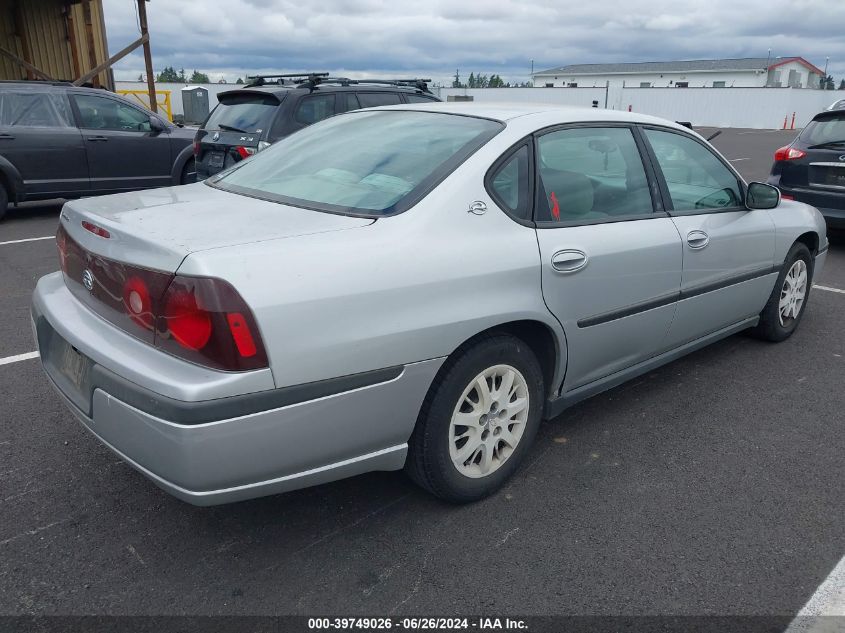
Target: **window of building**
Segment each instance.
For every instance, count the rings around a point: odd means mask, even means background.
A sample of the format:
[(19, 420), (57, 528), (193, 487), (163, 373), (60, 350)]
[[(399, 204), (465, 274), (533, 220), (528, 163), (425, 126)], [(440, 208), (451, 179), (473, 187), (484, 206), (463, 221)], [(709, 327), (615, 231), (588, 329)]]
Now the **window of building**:
[(690, 84), (686, 81), (677, 81), (679, 82), (675, 82), (675, 87), (680, 88), (688, 88)]
[(652, 86), (651, 82), (640, 82), (640, 88), (648, 88), (652, 87)]
[(554, 85), (553, 83), (545, 83), (545, 87), (547, 88), (551, 88), (555, 86)]
[(714, 81), (713, 83), (713, 87), (716, 88), (722, 88), (726, 87), (726, 82), (724, 81)]

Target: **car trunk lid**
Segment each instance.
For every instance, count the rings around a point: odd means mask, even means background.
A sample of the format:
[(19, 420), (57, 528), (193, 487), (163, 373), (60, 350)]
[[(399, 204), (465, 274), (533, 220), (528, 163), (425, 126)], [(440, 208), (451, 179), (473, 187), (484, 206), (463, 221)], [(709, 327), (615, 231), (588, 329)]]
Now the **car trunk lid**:
[(330, 214), (257, 199), (216, 189), (201, 183), (191, 185), (132, 192), (71, 201), (65, 204), (61, 214), (61, 224), (70, 237), (91, 253), (136, 266), (173, 273), (187, 255), (197, 251), (267, 240), (282, 239), (310, 234), (363, 227), (373, 223), (373, 219)]

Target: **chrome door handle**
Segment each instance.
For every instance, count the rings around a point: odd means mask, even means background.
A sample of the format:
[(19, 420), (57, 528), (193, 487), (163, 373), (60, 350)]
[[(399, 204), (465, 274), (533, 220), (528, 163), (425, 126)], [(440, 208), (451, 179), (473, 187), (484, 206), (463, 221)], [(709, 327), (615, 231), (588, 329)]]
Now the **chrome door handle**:
[(709, 238), (708, 234), (700, 230), (692, 230), (687, 235), (687, 244), (692, 249), (697, 250), (705, 248), (709, 243)]
[(553, 268), (559, 272), (569, 273), (578, 271), (585, 267), (588, 261), (587, 255), (580, 250), (572, 249), (557, 251), (552, 257), (551, 263)]

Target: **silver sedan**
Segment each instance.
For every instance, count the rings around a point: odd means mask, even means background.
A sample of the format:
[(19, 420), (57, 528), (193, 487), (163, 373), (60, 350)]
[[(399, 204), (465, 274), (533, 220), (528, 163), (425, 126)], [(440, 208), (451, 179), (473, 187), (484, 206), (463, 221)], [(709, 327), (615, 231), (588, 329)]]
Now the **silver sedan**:
[(191, 504), (210, 505), (276, 493), (376, 470), (405, 469), (416, 482), (441, 498), (461, 503), (488, 496), (512, 475), (528, 453), (540, 423), (583, 399), (743, 329), (769, 341), (785, 340), (799, 324), (828, 247), (823, 217), (813, 207), (781, 199), (777, 189), (761, 183), (746, 184), (726, 160), (696, 133), (668, 121), (641, 115), (593, 109), (432, 104), (363, 110), (336, 116), (292, 135), (238, 166), (198, 184), (68, 202), (63, 209), (57, 238), (62, 270), (39, 280), (32, 302), (33, 325), (46, 374), (71, 411), (102, 442), (159, 486)]

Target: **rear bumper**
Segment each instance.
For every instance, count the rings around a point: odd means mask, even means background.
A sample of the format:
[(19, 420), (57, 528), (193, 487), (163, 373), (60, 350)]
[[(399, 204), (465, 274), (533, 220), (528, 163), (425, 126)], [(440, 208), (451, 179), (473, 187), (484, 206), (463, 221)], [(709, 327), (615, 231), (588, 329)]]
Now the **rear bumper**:
[[(33, 298), (32, 317), (44, 368), (52, 384), (76, 418), (111, 450), (167, 492), (194, 505), (211, 505), (242, 500), (318, 484), (374, 470), (393, 470), (403, 467), (410, 435), (423, 399), (443, 359), (438, 359), (405, 365), (387, 375), (375, 371), (361, 383), (335, 383), (343, 390), (337, 393), (313, 392), (316, 397), (256, 411), (254, 400), (267, 396), (267, 392), (208, 401), (178, 402), (120, 376), (113, 366), (107, 369), (95, 359), (90, 359), (92, 377), (81, 390), (61, 371), (55, 357), (57, 346), (67, 345), (57, 325), (62, 317), (53, 311), (57, 302), (43, 296), (41, 283)], [(107, 336), (91, 343), (108, 356)], [(243, 408), (240, 415), (231, 407), (234, 402)], [(97, 331), (111, 326), (99, 321)], [(200, 417), (189, 415), (192, 410), (200, 410)], [(182, 423), (167, 417), (183, 417)]]

